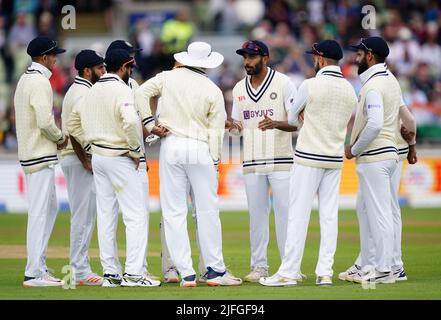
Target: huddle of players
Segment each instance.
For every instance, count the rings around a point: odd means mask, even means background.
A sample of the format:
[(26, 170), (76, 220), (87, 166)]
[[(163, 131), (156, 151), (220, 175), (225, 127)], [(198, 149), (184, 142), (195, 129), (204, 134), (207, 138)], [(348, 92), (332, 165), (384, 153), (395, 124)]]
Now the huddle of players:
[[(183, 287), (196, 287), (196, 273), (192, 266), (190, 247), (186, 230), (187, 197), (190, 192), (197, 224), (197, 239), (201, 254), (198, 281), (214, 286), (239, 285), (243, 282), (227, 271), (223, 261), (217, 191), (216, 167), (219, 160), (224, 127), (232, 134), (244, 136), (243, 169), (250, 217), (251, 271), (243, 280), (270, 286), (292, 286), (306, 278), (300, 271), (310, 213), (315, 195), (319, 201), (321, 239), (316, 274), (316, 285), (332, 285), (333, 264), (338, 232), (338, 196), (344, 151), (347, 158), (357, 157), (357, 172), (360, 182), (356, 208), (360, 226), (361, 253), (355, 264), (339, 275), (340, 280), (388, 283), (407, 279), (401, 259), (401, 222), (398, 201), (398, 189), (403, 157), (415, 164), (415, 122), (402, 100), (398, 82), (383, 63), (389, 52), (386, 42), (378, 37), (364, 39), (355, 47), (360, 77), (363, 83), (358, 102), (352, 87), (344, 78), (337, 64), (344, 54), (336, 41), (327, 40), (311, 46), (317, 76), (304, 81), (297, 90), (288, 77), (268, 67), (269, 49), (261, 41), (248, 41), (236, 52), (242, 56), (247, 75), (234, 87), (232, 121), (227, 121), (221, 91), (206, 78), (205, 69), (217, 67), (224, 59), (207, 44), (199, 42), (190, 44), (188, 51), (175, 55), (178, 65), (174, 70), (159, 74), (139, 87), (130, 76), (135, 63), (133, 56), (137, 49), (124, 41), (114, 41), (107, 51), (105, 60), (90, 49), (77, 54), (75, 66), (79, 73), (65, 97), (62, 116), (63, 131), (58, 130), (49, 116), (42, 127), (34, 100), (19, 101), (26, 90), (17, 88), (15, 105), (16, 111), (27, 102), (33, 108), (42, 137), (63, 148), (61, 166), (66, 178), (72, 214), (70, 258), (77, 284), (107, 286), (159, 286), (161, 281), (147, 272), (148, 204), (148, 180), (145, 160), (144, 139), (151, 133), (162, 138), (160, 160), (163, 260), (164, 282), (180, 282)], [(30, 203), (28, 226), (28, 263), (25, 274), (24, 286), (58, 286), (64, 283), (47, 272), (45, 255), (56, 212), (54, 205), (53, 168), (57, 156), (34, 153), (20, 153), (24, 148), (17, 129), (20, 161), (26, 173)], [(34, 77), (28, 82), (41, 81), (47, 88), (51, 63), (45, 61), (63, 51), (48, 39), (36, 38), (38, 50), (29, 52), (34, 62), (23, 77)], [(277, 273), (268, 278), (267, 246), (269, 238), (270, 186), (275, 210), (277, 242), (282, 263)], [(96, 217), (104, 278), (92, 272), (87, 252)], [(118, 259), (116, 230), (119, 207), (126, 227), (127, 255), (124, 275)], [(196, 87), (209, 99), (208, 110), (185, 110), (185, 106), (205, 104), (197, 100)], [(355, 105), (357, 110), (350, 146), (344, 147), (347, 126)], [(150, 108), (150, 98), (161, 96), (161, 111), (156, 124)], [(47, 190), (48, 204), (32, 197), (42, 187)], [(292, 148), (290, 131), (300, 130), (295, 153)], [(44, 178), (34, 176), (43, 170), (51, 170)], [(51, 92), (46, 91), (47, 106), (51, 106)], [(187, 163), (192, 154), (197, 154), (195, 162)], [(184, 105), (176, 110), (164, 106)]]

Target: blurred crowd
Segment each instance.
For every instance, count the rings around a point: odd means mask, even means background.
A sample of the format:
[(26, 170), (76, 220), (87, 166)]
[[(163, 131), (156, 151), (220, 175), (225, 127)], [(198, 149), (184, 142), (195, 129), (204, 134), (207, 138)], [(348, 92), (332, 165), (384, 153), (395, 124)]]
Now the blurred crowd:
[[(303, 53), (315, 42), (329, 38), (338, 40), (343, 48), (359, 42), (360, 38), (375, 35), (383, 36), (389, 43), (391, 52), (387, 60), (388, 68), (397, 76), (402, 88), (404, 100), (416, 117), (419, 142), (441, 144), (441, 8), (439, 1), (409, 0), (375, 0), (376, 13), (375, 17), (376, 29), (364, 30), (360, 26), (363, 18), (362, 7), (370, 2), (343, 0), (326, 1), (322, 0), (303, 1), (295, 0), (190, 0), (184, 1), (191, 5), (192, 11), (179, 10), (175, 16), (164, 23), (159, 30), (155, 30), (147, 20), (139, 19), (128, 29), (127, 38), (130, 42), (143, 49), (135, 58), (139, 66), (137, 79), (141, 82), (174, 65), (173, 53), (186, 49), (187, 43), (197, 36), (214, 34), (227, 36), (231, 35), (262, 40), (270, 47), (271, 67), (290, 76), (298, 86), (305, 78), (314, 76), (312, 57)], [(17, 149), (14, 124), (13, 99), (14, 86), (30, 60), (26, 54), (26, 47), (30, 40), (38, 34), (61, 40), (63, 36), (59, 27), (60, 6), (68, 1), (0, 0), (0, 153)], [(228, 115), (231, 110), (231, 91), (236, 82), (246, 75), (242, 69), (226, 61), (211, 77), (220, 87), (224, 93)], [(55, 93), (54, 110), (57, 120), (61, 112), (61, 104), (64, 93), (72, 82), (75, 72), (72, 64), (58, 65), (50, 79)], [(102, 13), (114, 10), (117, 4), (126, 0), (91, 1), (76, 1), (75, 6), (81, 11)], [(355, 54), (346, 50), (342, 64), (342, 71), (358, 93), (361, 86), (354, 61)]]

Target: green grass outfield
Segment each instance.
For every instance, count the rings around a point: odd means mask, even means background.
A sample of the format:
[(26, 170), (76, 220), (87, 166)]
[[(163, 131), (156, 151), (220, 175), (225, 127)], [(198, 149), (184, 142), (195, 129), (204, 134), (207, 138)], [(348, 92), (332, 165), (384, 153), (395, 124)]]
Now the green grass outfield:
[[(23, 257), (17, 257), (17, 251), (24, 251), (27, 215), (0, 215), (0, 299), (162, 299), (238, 299), (242, 300), (255, 299), (441, 299), (441, 209), (437, 209), (403, 209), (403, 256), (409, 281), (388, 285), (377, 285), (375, 290), (367, 290), (358, 285), (337, 280), (337, 274), (352, 264), (359, 250), (359, 236), (357, 219), (354, 211), (340, 211), (338, 247), (335, 258), (334, 271), (334, 285), (330, 287), (316, 287), (314, 271), (318, 253), (319, 237), (319, 228), (317, 211), (312, 214), (302, 267), (302, 272), (308, 276), (307, 281), (295, 287), (279, 288), (270, 288), (255, 284), (246, 283), (239, 287), (220, 287), (214, 288), (203, 285), (193, 288), (180, 288), (178, 284), (163, 284), (158, 288), (121, 288), (77, 287), (74, 291), (61, 288), (22, 288), (23, 273), (26, 261)], [(249, 272), (249, 254), (248, 215), (244, 212), (225, 212), (221, 214), (223, 232), (223, 250), (226, 263), (231, 271), (236, 275), (242, 277)], [(69, 214), (59, 214), (49, 247), (58, 250), (55, 258), (49, 254), (48, 266), (55, 271), (56, 275), (62, 277), (61, 268), (68, 263), (67, 255), (69, 244)], [(150, 219), (149, 254), (148, 260), (150, 273), (160, 275), (160, 259), (159, 214), (153, 212)], [(271, 274), (277, 270), (280, 262), (275, 241), (273, 217), (271, 215), (271, 235), (268, 253)], [(120, 250), (125, 248), (122, 220), (119, 221), (119, 236)], [(99, 258), (91, 258), (94, 271), (101, 273)], [(197, 267), (197, 249), (192, 235), (193, 258), (194, 266)], [(96, 257), (98, 245), (95, 232), (91, 247)], [(190, 217), (189, 222), (190, 233), (194, 236), (194, 229)], [(124, 263), (124, 257), (120, 256), (121, 262)]]

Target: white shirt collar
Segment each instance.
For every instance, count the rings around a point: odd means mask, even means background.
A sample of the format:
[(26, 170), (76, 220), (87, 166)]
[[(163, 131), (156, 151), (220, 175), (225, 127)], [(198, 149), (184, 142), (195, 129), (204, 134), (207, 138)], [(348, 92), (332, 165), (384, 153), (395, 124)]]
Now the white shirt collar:
[(40, 71), (48, 80), (51, 77), (52, 73), (49, 69), (39, 63), (35, 62), (32, 62), (32, 63), (28, 69), (36, 70)]
[(384, 63), (379, 63), (372, 66), (365, 71), (361, 74), (359, 76), (362, 83), (363, 84), (365, 84), (375, 73), (385, 71), (387, 70), (386, 64)]
[(75, 78), (75, 80), (80, 82), (81, 83), (85, 84), (90, 87), (94, 86), (93, 85), (90, 81), (84, 78), (79, 76), (78, 74)]
[(331, 65), (330, 66), (326, 66), (321, 69), (317, 72), (316, 77), (321, 75), (323, 72), (328, 71), (341, 73), (341, 70), (339, 66)]
[(117, 74), (111, 73), (106, 73), (99, 79), (102, 80), (100, 79), (111, 78), (115, 78), (124, 84), (126, 85), (128, 84), (124, 82)]

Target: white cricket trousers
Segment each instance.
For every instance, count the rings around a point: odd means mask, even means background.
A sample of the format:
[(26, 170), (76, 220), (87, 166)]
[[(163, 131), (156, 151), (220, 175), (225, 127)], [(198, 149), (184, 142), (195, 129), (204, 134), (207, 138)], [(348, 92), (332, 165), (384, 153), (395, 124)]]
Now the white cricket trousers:
[[(378, 271), (383, 272), (390, 272), (394, 263), (394, 249), (395, 243), (393, 209), (394, 196), (393, 195), (396, 191), (393, 180), (397, 167), (397, 160), (386, 160), (369, 163), (361, 163), (357, 164), (357, 173), (359, 180), (359, 195), (357, 199), (357, 212), (360, 228), (360, 244), (361, 264), (365, 271), (374, 268)], [(373, 239), (370, 244), (369, 240), (370, 235)]]
[(27, 239), (27, 263), (25, 271), (25, 276), (30, 277), (40, 277), (47, 271), (46, 258), (49, 239), (51, 235), (57, 214), (57, 205), (54, 176), (54, 164), (34, 173), (26, 173), (25, 176), (27, 190), (28, 206)]
[(143, 270), (147, 271), (148, 267), (147, 257), (148, 249), (149, 226), (150, 210), (149, 206), (150, 202), (149, 203), (150, 198), (149, 191), (149, 180), (147, 170), (146, 168), (138, 168), (138, 176), (141, 182), (142, 186), (143, 202), (144, 212), (146, 213), (147, 217), (147, 230), (146, 228), (147, 236), (146, 234), (147, 240), (147, 245), (143, 260), (144, 265)]
[[(172, 268), (176, 268), (171, 259), (169, 251), (166, 244), (164, 228), (163, 226), (164, 224), (162, 214), (161, 217), (160, 227), (161, 243), (161, 254), (162, 270), (163, 274)], [(192, 205), (192, 217), (195, 225), (196, 235), (196, 241), (199, 252), (201, 252), (200, 247), (200, 243), (198, 235), (197, 226), (197, 219), (196, 210), (194, 202), (194, 196), (192, 190), (188, 187)], [(206, 269), (205, 264), (200, 253), (199, 258), (198, 270), (201, 275), (205, 273)]]
[(96, 189), (98, 238), (99, 242), (101, 263), (103, 267), (104, 274), (122, 274), (122, 269), (118, 258), (117, 241), (116, 236), (118, 217), (118, 205), (121, 209), (125, 226), (126, 240), (126, 253), (125, 272), (129, 274), (140, 275), (144, 273), (146, 265), (145, 259), (147, 247), (147, 214), (145, 211), (145, 203), (142, 182), (132, 160), (126, 156), (114, 157), (94, 154), (92, 158), (92, 164)]
[(268, 268), (267, 250), (269, 239), (269, 216), (271, 208), (270, 187), (272, 191), (277, 243), (281, 260), (283, 259), (286, 239), (289, 205), (290, 171), (279, 171), (264, 174), (254, 173), (245, 174), (244, 177), (250, 219), (251, 269), (259, 267)]
[(61, 165), (66, 181), (70, 207), (71, 214), (70, 243), (70, 263), (74, 270), (76, 278), (81, 278), (86, 277), (92, 273), (88, 251), (96, 221), (96, 197), (95, 186), (92, 174), (84, 169), (83, 165), (76, 155), (67, 155), (61, 161)]
[(219, 216), (219, 201), (217, 193), (218, 185), (216, 175), (216, 170), (210, 155), (207, 143), (193, 139), (181, 137), (172, 134), (161, 140), (160, 157), (160, 200), (162, 211), (166, 244), (172, 261), (183, 278), (195, 274), (192, 264), (190, 243), (187, 230), (187, 216), (188, 212), (187, 199), (187, 186), (188, 182), (193, 192), (193, 198), (197, 216), (199, 244), (202, 258), (206, 265), (218, 272), (225, 272), (225, 266), (222, 253), (222, 237), (221, 224)]
[[(392, 176), (392, 200), (391, 204), (393, 220), (394, 237), (393, 258), (393, 262), (392, 270), (400, 270), (403, 266), (401, 245), (402, 241), (402, 226), (401, 213), (399, 201), (399, 190), (400, 182), (403, 166), (403, 162), (402, 160), (397, 163), (397, 168)], [(363, 262), (360, 252), (355, 262), (356, 265), (362, 266), (364, 271), (369, 271), (375, 266), (375, 247), (373, 239), (369, 229), (369, 225), (367, 221), (367, 215), (361, 213), (361, 210), (365, 210), (364, 204), (362, 198), (362, 194), (358, 192), (357, 199), (357, 214), (359, 218), (360, 229), (360, 247), (363, 247), (366, 253)], [(368, 236), (364, 236), (364, 234), (368, 234)], [(363, 236), (361, 236), (363, 231)]]
[(338, 212), (339, 190), (341, 178), (341, 169), (329, 169), (317, 168), (294, 164), (291, 173), (291, 178), (289, 202), (289, 213), (287, 235), (285, 250), (285, 254), (277, 274), (285, 277), (294, 278), (298, 277), (300, 270), (307, 235), (307, 231), (314, 199), (317, 194), (318, 200), (320, 223), (320, 247), (318, 260), (315, 272), (317, 276), (333, 276), (333, 271), (334, 255), (336, 250), (338, 231)]

